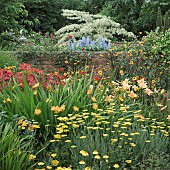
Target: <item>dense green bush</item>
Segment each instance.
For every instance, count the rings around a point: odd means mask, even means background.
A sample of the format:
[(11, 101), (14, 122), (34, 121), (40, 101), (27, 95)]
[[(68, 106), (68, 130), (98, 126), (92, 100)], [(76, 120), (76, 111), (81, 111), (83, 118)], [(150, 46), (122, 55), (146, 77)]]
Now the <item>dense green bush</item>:
[(21, 61), (13, 54), (11, 52), (5, 51), (0, 51), (0, 67), (3, 68), (7, 66), (18, 66), (18, 65)]

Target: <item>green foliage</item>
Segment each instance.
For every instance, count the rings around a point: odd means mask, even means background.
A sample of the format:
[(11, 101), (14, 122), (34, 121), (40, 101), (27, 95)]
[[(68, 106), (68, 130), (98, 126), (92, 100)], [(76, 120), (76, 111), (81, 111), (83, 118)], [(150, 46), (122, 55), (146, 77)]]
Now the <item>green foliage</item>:
[(20, 61), (15, 55), (10, 52), (6, 51), (0, 51), (0, 68), (3, 68), (9, 66), (18, 66), (20, 62)]
[(168, 30), (170, 27), (170, 11), (168, 11), (165, 13), (164, 20), (164, 31)]
[(159, 6), (158, 10), (156, 24), (156, 28), (159, 27), (160, 31), (163, 31), (163, 24), (161, 10)]
[(24, 22), (22, 23), (24, 24), (26, 29), (31, 30), (38, 32), (40, 31), (44, 33), (45, 32), (49, 32), (51, 33), (67, 24), (68, 21), (64, 19), (65, 18), (61, 16), (61, 10), (66, 8), (68, 9), (72, 9), (83, 10), (84, 5), (85, 7), (85, 2), (80, 0), (72, 0), (71, 2), (68, 0), (44, 0), (30, 0), (24, 2), (25, 7), (28, 12), (28, 17), (25, 17), (24, 20), (31, 22), (31, 24)]
[(163, 15), (169, 10), (170, 6), (170, 4), (168, 0), (155, 1), (153, 0), (148, 1), (142, 0), (136, 0), (138, 1), (130, 0), (117, 0), (115, 1), (106, 1), (106, 2), (101, 11), (102, 14), (112, 17), (115, 21), (121, 24), (126, 30), (131, 31), (136, 34), (138, 35), (140, 31), (141, 32), (150, 31), (155, 29), (156, 27), (155, 23), (156, 23), (157, 14), (157, 10), (159, 6), (160, 7)]
[(23, 170), (32, 169), (27, 165), (29, 164), (28, 159), (28, 155), (31, 150), (31, 147), (33, 147), (29, 144), (32, 144), (30, 138), (28, 140), (28, 137), (21, 138), (18, 133), (16, 128), (13, 128), (10, 124), (6, 124), (6, 125), (1, 124), (0, 129), (0, 168), (4, 170)]
[(13, 30), (9, 30), (9, 31), (2, 32), (0, 36), (0, 45), (2, 49), (7, 50), (13, 50), (14, 47), (17, 43), (17, 38), (15, 32)]
[(19, 24), (17, 20), (18, 19), (20, 15), (27, 16), (27, 11), (25, 10), (25, 6), (23, 4), (20, 0), (8, 0), (6, 1), (2, 0), (0, 3), (1, 8), (0, 10), (0, 14), (1, 16), (0, 21), (1, 25), (0, 26), (0, 33), (1, 33), (6, 30), (12, 29), (14, 30), (18, 30), (19, 28)]
[(158, 10), (156, 24), (156, 28), (159, 28), (159, 31), (165, 31), (169, 29), (170, 27), (170, 18), (169, 11), (166, 12), (163, 18), (161, 12), (161, 10), (159, 6)]

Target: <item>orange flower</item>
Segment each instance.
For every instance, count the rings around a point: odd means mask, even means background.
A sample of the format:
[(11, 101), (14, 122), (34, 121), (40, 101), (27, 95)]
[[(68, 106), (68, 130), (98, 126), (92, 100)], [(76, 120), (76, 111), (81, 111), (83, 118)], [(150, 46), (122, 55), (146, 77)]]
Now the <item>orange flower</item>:
[(137, 91), (139, 88), (139, 87), (135, 85), (131, 87), (135, 90), (133, 91)]
[(153, 93), (150, 89), (146, 88), (145, 90), (145, 94), (146, 92), (149, 96)]
[(57, 106), (53, 106), (51, 109), (51, 111), (54, 111), (54, 113), (58, 113), (64, 111), (65, 109), (65, 105), (60, 106), (62, 107)]
[(120, 75), (124, 75), (124, 72), (125, 71), (121, 70), (119, 71)]
[(145, 83), (144, 78), (141, 79), (137, 81), (139, 83), (137, 84), (141, 84)]
[(141, 79), (137, 81), (139, 86), (140, 87), (144, 89), (145, 88), (147, 88), (147, 84), (145, 82), (143, 77), (142, 79)]
[(97, 102), (96, 98), (95, 97), (91, 97), (91, 98), (93, 102)]
[(98, 109), (98, 105), (94, 103), (93, 105), (93, 109), (96, 110)]
[(124, 90), (129, 90), (131, 86), (131, 85), (128, 84), (128, 79), (126, 79), (122, 82), (122, 86)]
[(79, 111), (79, 108), (76, 106), (74, 106), (73, 109), (75, 111)]
[(93, 92), (94, 91), (90, 88), (87, 93), (88, 94), (92, 94)]
[(23, 121), (22, 124), (22, 129), (26, 129), (25, 128), (27, 125), (26, 121)]
[(40, 109), (35, 109), (35, 111), (34, 111), (36, 115), (38, 115), (42, 112), (41, 111)]
[(139, 96), (132, 91), (127, 95), (132, 98), (137, 98)]

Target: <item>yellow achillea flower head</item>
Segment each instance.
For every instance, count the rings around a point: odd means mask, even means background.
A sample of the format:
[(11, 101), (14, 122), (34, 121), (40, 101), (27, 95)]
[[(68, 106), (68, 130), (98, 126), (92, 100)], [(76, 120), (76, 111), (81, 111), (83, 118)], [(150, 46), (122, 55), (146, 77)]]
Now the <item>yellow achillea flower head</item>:
[(51, 157), (56, 157), (57, 154), (53, 153), (55, 154), (51, 154)]
[(38, 162), (38, 165), (44, 165), (46, 163), (42, 162)]
[(36, 155), (30, 154), (28, 159), (31, 160), (35, 159), (36, 157)]
[(129, 164), (133, 161), (131, 160), (126, 160), (125, 162)]
[(94, 149), (93, 154), (99, 154), (97, 150), (95, 150)]
[(108, 155), (104, 155), (103, 157), (104, 159), (108, 159), (110, 157)]
[(89, 156), (88, 152), (87, 152), (83, 150), (81, 150), (80, 153), (81, 154), (84, 156)]
[(85, 161), (82, 160), (78, 163), (82, 165), (86, 164)]
[(114, 166), (112, 167), (116, 168), (116, 169), (120, 167), (118, 164), (114, 164)]
[(95, 155), (94, 159), (95, 158), (96, 159), (100, 159), (100, 155)]

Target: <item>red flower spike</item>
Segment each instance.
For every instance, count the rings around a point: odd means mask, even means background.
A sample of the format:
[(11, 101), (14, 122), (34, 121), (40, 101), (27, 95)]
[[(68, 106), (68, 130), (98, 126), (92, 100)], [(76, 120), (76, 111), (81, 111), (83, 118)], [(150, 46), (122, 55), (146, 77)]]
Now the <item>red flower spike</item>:
[(64, 68), (62, 68), (58, 69), (62, 72), (64, 71)]
[(70, 35), (67, 37), (70, 39), (72, 39), (72, 36)]
[(80, 73), (81, 75), (85, 75), (87, 73), (85, 71), (81, 71)]
[(95, 76), (92, 78), (96, 81), (99, 81), (100, 79), (100, 77), (99, 76)]

